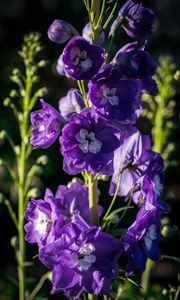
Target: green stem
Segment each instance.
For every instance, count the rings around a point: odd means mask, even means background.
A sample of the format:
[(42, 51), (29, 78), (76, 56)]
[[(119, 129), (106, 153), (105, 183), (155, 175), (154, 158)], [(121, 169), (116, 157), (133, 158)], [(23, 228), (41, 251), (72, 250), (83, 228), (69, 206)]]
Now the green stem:
[[(91, 20), (92, 28), (93, 42), (94, 44), (98, 44), (99, 36), (99, 27), (101, 24), (97, 22), (99, 21), (99, 17), (101, 12), (101, 0), (92, 0), (91, 5), (91, 17), (92, 15), (90, 22)], [(98, 28), (97, 25), (97, 23), (98, 24)]]
[(103, 219), (104, 220), (106, 220), (111, 211), (112, 208), (115, 202), (118, 195), (118, 193), (121, 181), (122, 174), (120, 174), (119, 177), (115, 193), (112, 200), (110, 205)]
[(163, 149), (163, 142), (164, 144), (163, 137), (163, 124), (164, 120), (163, 116), (164, 112), (164, 105), (165, 101), (159, 96), (159, 99), (156, 113), (155, 118), (154, 126), (153, 131), (153, 142), (154, 140), (153, 150), (157, 152), (162, 153)]
[(149, 259), (148, 258), (146, 265), (146, 269), (142, 276), (141, 284), (142, 288), (142, 293), (145, 295), (147, 295), (149, 289), (149, 285), (150, 277), (151, 270), (154, 264), (154, 262)]
[(97, 180), (94, 180), (95, 175), (89, 174), (88, 175), (88, 182), (89, 200), (90, 218), (90, 222), (92, 226), (97, 226), (99, 225), (98, 210), (98, 206), (97, 189)]
[(25, 193), (26, 171), (26, 163), (27, 157), (26, 153), (28, 142), (28, 129), (29, 113), (28, 109), (30, 98), (32, 84), (30, 75), (28, 71), (27, 69), (27, 71), (26, 94), (24, 99), (23, 108), (23, 120), (21, 126), (21, 148), (18, 167), (19, 178), (18, 197), (18, 230), (19, 244), (18, 267), (19, 289), (19, 300), (24, 300), (25, 294), (25, 268), (24, 264), (25, 260), (25, 250), (24, 227), (24, 207)]
[(34, 289), (30, 294), (28, 297), (28, 300), (30, 300), (34, 299), (34, 298), (40, 290), (44, 284), (47, 279), (49, 279), (49, 274), (47, 273), (43, 275), (40, 279), (38, 283)]

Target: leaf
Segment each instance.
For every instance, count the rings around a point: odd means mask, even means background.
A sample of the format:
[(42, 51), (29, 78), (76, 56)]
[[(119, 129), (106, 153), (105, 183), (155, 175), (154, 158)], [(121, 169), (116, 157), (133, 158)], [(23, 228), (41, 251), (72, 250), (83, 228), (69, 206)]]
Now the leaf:
[(168, 259), (173, 260), (180, 264), (180, 258), (166, 255), (162, 255), (161, 257), (161, 261), (163, 259)]
[(128, 277), (124, 277), (120, 276), (121, 277), (118, 277), (124, 281), (128, 280), (126, 281), (128, 281), (137, 287), (142, 289), (142, 287), (137, 283), (135, 281)]
[(107, 216), (105, 220), (107, 221), (107, 220), (111, 219), (113, 215), (125, 210), (134, 208), (134, 206), (128, 206), (130, 207), (124, 206), (126, 207), (122, 207), (115, 210)]

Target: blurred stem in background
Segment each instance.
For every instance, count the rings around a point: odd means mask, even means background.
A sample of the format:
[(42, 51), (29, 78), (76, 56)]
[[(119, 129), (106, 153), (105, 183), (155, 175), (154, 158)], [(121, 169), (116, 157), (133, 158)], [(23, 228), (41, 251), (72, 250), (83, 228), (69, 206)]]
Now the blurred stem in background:
[[(174, 76), (175, 74), (175, 66), (172, 62), (170, 57), (161, 57), (159, 61), (159, 65), (155, 79), (158, 85), (159, 93), (156, 97), (149, 96), (147, 95), (143, 95), (143, 99), (145, 107), (143, 114), (151, 122), (152, 128), (152, 132), (153, 150), (160, 153), (163, 157), (166, 163), (165, 167), (170, 163), (168, 159), (169, 155), (174, 149), (174, 143), (168, 142), (174, 125), (171, 119), (174, 114), (175, 102), (172, 98), (175, 94), (175, 90), (174, 86), (175, 80)], [(148, 293), (150, 280), (150, 275), (152, 268), (154, 264), (150, 259), (148, 259), (145, 272), (143, 273), (141, 282), (142, 290), (143, 294), (148, 297)]]
[(19, 53), (20, 56), (23, 61), (24, 71), (22, 72), (18, 69), (14, 69), (10, 78), (16, 84), (17, 88), (11, 91), (9, 98), (5, 98), (4, 105), (12, 109), (19, 127), (20, 137), (20, 145), (15, 145), (9, 134), (5, 130), (1, 131), (1, 135), (8, 140), (16, 158), (16, 166), (18, 177), (15, 173), (13, 169), (9, 166), (7, 162), (2, 160), (1, 164), (8, 169), (10, 175), (18, 190), (18, 212), (17, 216), (11, 205), (9, 200), (4, 200), (12, 219), (17, 228), (18, 234), (18, 245), (16, 245), (15, 249), (18, 267), (19, 291), (19, 300), (25, 300), (25, 261), (26, 257), (25, 252), (24, 225), (24, 213), (30, 196), (36, 197), (35, 193), (35, 189), (31, 189), (31, 183), (33, 176), (38, 174), (40, 167), (48, 159), (39, 158), (33, 166), (29, 166), (29, 159), (31, 154), (32, 148), (29, 143), (29, 139), (31, 134), (31, 126), (29, 121), (31, 112), (39, 97), (43, 97), (46, 93), (46, 88), (35, 90), (35, 86), (39, 78), (37, 74), (38, 68), (45, 66), (46, 62), (44, 60), (37, 62), (37, 56), (42, 49), (40, 42), (40, 33), (32, 33), (24, 37), (24, 42)]

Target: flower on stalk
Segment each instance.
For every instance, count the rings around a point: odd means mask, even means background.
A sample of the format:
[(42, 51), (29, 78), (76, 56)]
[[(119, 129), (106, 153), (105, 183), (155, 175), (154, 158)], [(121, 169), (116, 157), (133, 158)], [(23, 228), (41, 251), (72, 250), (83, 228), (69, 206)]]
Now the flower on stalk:
[(136, 3), (136, 2), (132, 0), (128, 0), (122, 7), (119, 12), (117, 18), (112, 25), (110, 31), (110, 36), (114, 36), (116, 30), (119, 26), (120, 24), (124, 29), (125, 31), (131, 38), (136, 39), (144, 38), (145, 37), (152, 32), (153, 24), (155, 20), (155, 15), (153, 11), (145, 7), (144, 7), (142, 3)]
[(63, 43), (67, 41), (75, 35), (79, 35), (75, 28), (69, 23), (65, 21), (61, 20), (54, 20), (53, 22), (48, 29), (48, 36), (51, 41), (57, 43)]
[(79, 298), (81, 294), (85, 292), (96, 295), (103, 294), (109, 294), (111, 290), (112, 280), (114, 278), (118, 275), (118, 267), (117, 260), (120, 254), (122, 248), (121, 243), (119, 240), (108, 234), (102, 232), (100, 227), (90, 227), (77, 215), (71, 223), (63, 227), (61, 238), (41, 249), (39, 256), (41, 262), (51, 269), (53, 270), (52, 280), (53, 288), (51, 293), (54, 294), (60, 292), (64, 292), (67, 297), (75, 300)]
[(51, 146), (55, 141), (59, 135), (62, 125), (62, 119), (58, 111), (53, 107), (49, 104), (45, 102), (41, 99), (40, 101), (42, 106), (42, 108), (36, 111), (31, 113), (31, 122), (33, 126), (32, 131), (32, 135), (30, 139), (30, 143), (32, 144), (34, 148), (47, 148)]
[(64, 120), (68, 121), (72, 115), (79, 113), (85, 106), (83, 101), (83, 97), (79, 90), (75, 89), (70, 89), (65, 97), (62, 97), (59, 101), (59, 107), (60, 113)]
[(99, 174), (108, 175), (112, 174), (113, 170), (113, 162), (114, 152), (120, 144), (120, 141), (118, 137), (119, 129), (111, 124), (112, 123), (107, 123), (107, 120), (103, 118), (98, 114), (96, 110), (92, 109), (86, 108), (78, 114), (71, 117), (70, 122), (63, 127), (61, 138), (60, 136), (61, 151), (64, 157), (64, 170), (68, 173), (73, 175), (85, 170), (92, 174), (101, 173)]
[(135, 80), (126, 78), (122, 78), (121, 74), (115, 69), (110, 65), (105, 65), (95, 77), (90, 81), (89, 86), (89, 99), (102, 115), (106, 117), (111, 120), (117, 120), (122, 123), (130, 123), (134, 124), (141, 113), (142, 107), (140, 98), (141, 94), (141, 86), (139, 82)]
[(164, 178), (163, 173), (164, 163), (163, 159), (160, 154), (155, 152), (151, 151), (151, 159), (144, 175), (142, 178), (141, 177), (138, 183), (137, 182), (138, 189), (133, 196), (134, 203), (138, 203), (144, 201), (144, 206), (146, 210), (149, 210), (153, 208), (151, 207), (155, 207), (161, 211), (166, 212), (168, 211), (168, 207), (166, 203), (162, 200), (162, 195), (164, 186), (163, 184)]
[(39, 247), (40, 248), (45, 245), (52, 242), (53, 241), (58, 237), (59, 237), (59, 226), (57, 226), (58, 215), (58, 211), (53, 194), (52, 193), (49, 189), (46, 189), (44, 200), (40, 199), (36, 200), (32, 198), (28, 204), (25, 214), (25, 218), (27, 222), (24, 227), (26, 232), (26, 234), (25, 239), (30, 243), (37, 243)]
[[(27, 209), (25, 213), (25, 218), (27, 222), (25, 226), (26, 236), (26, 240), (30, 243), (38, 243), (40, 248), (52, 242), (61, 236), (61, 232), (64, 225), (71, 222), (72, 218), (76, 215), (80, 215), (89, 225), (90, 221), (90, 214), (88, 198), (88, 191), (87, 187), (79, 182), (72, 182), (70, 187), (63, 185), (59, 185), (56, 192), (55, 197), (50, 189), (46, 189), (44, 200), (40, 199), (36, 200), (32, 198), (28, 204)], [(100, 206), (98, 206), (98, 211), (100, 217), (104, 209)]]
[(160, 257), (160, 252), (158, 244), (160, 237), (160, 217), (158, 209), (154, 208), (150, 210), (146, 211), (143, 206), (138, 213), (135, 222), (131, 225), (126, 233), (123, 238), (124, 250), (128, 256), (128, 261), (126, 269), (126, 277), (134, 273), (141, 273), (145, 270), (147, 258), (149, 258), (154, 261), (158, 260)]
[[(90, 22), (88, 22), (84, 27), (82, 33), (83, 38), (85, 38), (91, 45), (93, 42), (93, 37), (92, 30), (92, 26)], [(96, 41), (99, 46), (103, 45), (105, 38), (105, 34), (103, 29), (100, 25), (99, 30), (98, 40)]]
[[(102, 65), (105, 59), (105, 50), (99, 46), (91, 45), (88, 41), (81, 37), (73, 37), (68, 43), (64, 49), (63, 54), (62, 52), (61, 60), (59, 64), (64, 67), (64, 73), (68, 75), (68, 77), (69, 77), (75, 80), (88, 80), (92, 78), (98, 71)], [(63, 73), (62, 69), (61, 71), (61, 75)]]
[(123, 144), (115, 151), (114, 160), (114, 173), (112, 177), (109, 192), (111, 196), (115, 193), (119, 180), (120, 176), (122, 176), (121, 179), (120, 186), (118, 190), (118, 195), (123, 196), (127, 195), (133, 191), (138, 181), (144, 174), (149, 164), (150, 159), (152, 158), (152, 154), (150, 150), (151, 145), (150, 136), (142, 136), (138, 130), (137, 130), (131, 134), (125, 139)]
[(114, 67), (118, 68), (122, 75), (128, 78), (139, 79), (141, 83), (143, 93), (144, 92), (153, 95), (157, 95), (158, 91), (156, 82), (152, 78), (152, 76), (154, 76), (156, 71), (156, 67), (152, 58), (150, 54), (146, 51), (142, 49), (138, 49), (137, 45), (137, 41), (126, 45), (118, 51), (112, 63)]
[[(56, 192), (55, 197), (56, 201), (56, 205), (61, 216), (61, 220), (64, 219), (61, 222), (61, 227), (66, 223), (72, 222), (71, 221), (74, 215), (80, 215), (89, 225), (90, 223), (90, 214), (88, 196), (88, 190), (87, 186), (82, 184), (79, 182), (72, 182), (67, 186), (63, 185), (59, 185)], [(103, 211), (103, 210), (102, 206), (98, 206), (98, 210), (99, 216), (100, 217)]]

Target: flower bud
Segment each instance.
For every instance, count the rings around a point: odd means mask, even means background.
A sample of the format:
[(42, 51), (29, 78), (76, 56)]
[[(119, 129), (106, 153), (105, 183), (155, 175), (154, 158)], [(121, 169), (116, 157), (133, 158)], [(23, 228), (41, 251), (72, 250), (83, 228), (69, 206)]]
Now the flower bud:
[(35, 198), (39, 198), (41, 195), (41, 191), (37, 188), (34, 188), (30, 189), (28, 193), (28, 197), (31, 198), (31, 197), (37, 199)]
[(85, 107), (82, 96), (79, 90), (75, 89), (70, 89), (70, 90), (66, 96), (60, 99), (59, 104), (59, 108), (61, 116), (67, 121), (68, 121), (73, 114), (81, 113), (79, 112)]
[[(82, 34), (83, 38), (85, 38), (88, 42), (92, 44), (93, 40), (92, 30), (92, 26), (90, 22), (88, 22), (83, 29)], [(105, 38), (104, 29), (103, 31), (102, 27), (99, 27), (98, 31), (99, 33), (98, 40), (96, 44), (98, 44), (100, 47), (104, 42)]]
[(39, 157), (36, 162), (38, 165), (47, 165), (49, 161), (49, 158), (45, 155), (43, 155)]
[(62, 20), (55, 20), (50, 26), (48, 30), (48, 36), (51, 41), (57, 43), (63, 43), (67, 41), (72, 37), (76, 35), (78, 35), (78, 33), (74, 27), (70, 24), (69, 23)]

